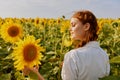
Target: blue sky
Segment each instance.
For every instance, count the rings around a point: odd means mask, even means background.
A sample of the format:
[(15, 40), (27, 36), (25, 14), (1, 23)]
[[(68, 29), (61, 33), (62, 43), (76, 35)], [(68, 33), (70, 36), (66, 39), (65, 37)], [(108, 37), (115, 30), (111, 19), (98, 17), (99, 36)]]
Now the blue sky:
[(73, 13), (74, 11), (83, 10), (89, 10), (93, 12), (96, 16), (98, 18), (120, 18), (120, 0), (0, 0), (0, 17), (4, 18), (7, 17), (16, 17), (20, 18), (22, 17), (26, 18), (33, 17), (31, 18), (39, 17), (44, 18), (42, 17), (47, 18), (55, 18), (62, 17), (62, 15), (66, 16), (66, 18), (70, 18), (70, 17)]

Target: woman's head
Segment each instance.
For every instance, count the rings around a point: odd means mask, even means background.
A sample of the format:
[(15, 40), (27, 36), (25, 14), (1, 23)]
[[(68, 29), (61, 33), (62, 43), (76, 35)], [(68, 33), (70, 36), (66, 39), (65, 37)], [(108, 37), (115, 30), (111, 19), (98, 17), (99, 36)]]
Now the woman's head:
[(97, 19), (96, 18), (92, 12), (85, 10), (81, 11), (75, 12), (71, 18), (71, 29), (70, 27), (71, 38), (75, 40), (80, 40), (80, 44), (79, 45), (80, 47), (84, 45), (88, 42), (91, 41), (95, 41), (98, 37), (97, 33), (98, 29)]

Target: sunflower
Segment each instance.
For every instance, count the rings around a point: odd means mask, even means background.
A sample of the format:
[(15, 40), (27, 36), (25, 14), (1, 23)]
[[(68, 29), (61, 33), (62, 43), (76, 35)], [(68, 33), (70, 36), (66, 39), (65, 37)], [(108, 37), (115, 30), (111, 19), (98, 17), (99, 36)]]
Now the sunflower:
[(21, 37), (22, 39), (23, 34), (23, 30), (21, 25), (16, 23), (6, 23), (2, 25), (0, 31), (1, 37), (7, 42), (14, 43), (20, 39)]
[(34, 24), (36, 27), (39, 26), (40, 22), (40, 19), (37, 17), (36, 19), (35, 17)]
[(43, 56), (41, 52), (42, 51), (44, 51), (44, 48), (37, 44), (40, 42), (40, 39), (35, 40), (35, 37), (33, 36), (27, 36), (27, 37), (23, 39), (25, 40), (21, 40), (18, 42), (16, 42), (16, 48), (15, 46), (12, 54), (14, 62), (14, 67), (18, 70), (23, 70), (24, 66), (27, 66), (31, 68), (32, 67), (36, 65), (41, 64), (39, 60), (41, 60)]
[(72, 40), (70, 40), (64, 39), (63, 43), (65, 47), (68, 47), (72, 45)]
[(70, 22), (67, 20), (65, 21), (63, 21), (62, 24), (60, 31), (62, 33), (64, 33), (69, 30), (70, 26)]
[(62, 38), (63, 44), (65, 47), (68, 47), (72, 45), (72, 39), (71, 39), (69, 34), (64, 33)]

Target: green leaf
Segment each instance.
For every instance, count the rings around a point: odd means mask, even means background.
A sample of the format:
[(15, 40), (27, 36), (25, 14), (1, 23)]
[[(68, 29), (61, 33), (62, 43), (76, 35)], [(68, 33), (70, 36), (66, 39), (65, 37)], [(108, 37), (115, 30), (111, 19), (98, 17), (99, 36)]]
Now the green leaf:
[(120, 76), (109, 76), (105, 77), (98, 80), (120, 80)]
[(113, 57), (110, 61), (110, 63), (120, 63), (120, 56), (115, 56), (117, 57)]
[(33, 72), (29, 72), (31, 73), (29, 75), (30, 79), (34, 80), (38, 80), (38, 76)]
[(2, 60), (11, 59), (12, 59), (12, 54), (10, 54), (7, 56)]
[(8, 74), (4, 74), (0, 75), (0, 80), (10, 80), (11, 74), (10, 73)]

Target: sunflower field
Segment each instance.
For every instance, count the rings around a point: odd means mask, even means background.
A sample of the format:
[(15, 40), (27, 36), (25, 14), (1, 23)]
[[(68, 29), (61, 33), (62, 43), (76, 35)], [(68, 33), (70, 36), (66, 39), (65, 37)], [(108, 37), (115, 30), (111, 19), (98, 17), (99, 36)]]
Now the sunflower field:
[[(69, 51), (73, 48), (72, 41), (70, 38), (69, 28), (70, 26), (70, 22), (68, 19), (62, 18), (55, 19), (51, 18), (42, 18), (36, 17), (38, 18), (0, 18), (0, 80), (37, 80), (37, 78), (35, 74), (31, 72), (28, 76), (24, 76), (22, 72), (23, 69), (25, 65), (26, 66), (32, 67), (36, 65), (39, 65), (39, 71), (43, 77), (47, 80), (61, 80), (61, 73), (62, 65), (65, 53)], [(120, 18), (116, 19), (111, 19), (113, 18), (108, 19), (104, 18), (99, 18), (101, 19), (98, 19), (99, 28), (98, 35), (99, 35), (98, 40), (100, 44), (100, 45), (108, 54), (109, 55), (111, 68), (110, 75), (100, 80), (119, 80), (120, 78), (120, 28)]]

